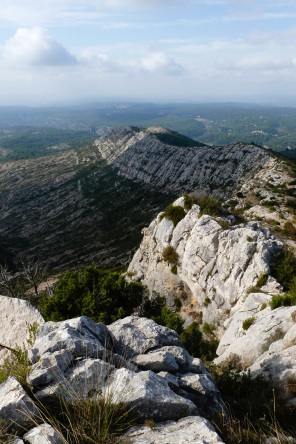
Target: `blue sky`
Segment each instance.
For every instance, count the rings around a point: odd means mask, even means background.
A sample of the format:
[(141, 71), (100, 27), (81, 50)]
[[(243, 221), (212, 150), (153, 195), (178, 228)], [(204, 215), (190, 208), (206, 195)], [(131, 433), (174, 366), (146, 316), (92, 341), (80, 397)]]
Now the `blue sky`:
[(1, 0), (0, 21), (0, 104), (20, 104), (38, 105), (56, 103), (111, 99), (162, 101), (232, 101), (265, 102), (283, 104), (296, 103), (296, 0), (127, 0)]

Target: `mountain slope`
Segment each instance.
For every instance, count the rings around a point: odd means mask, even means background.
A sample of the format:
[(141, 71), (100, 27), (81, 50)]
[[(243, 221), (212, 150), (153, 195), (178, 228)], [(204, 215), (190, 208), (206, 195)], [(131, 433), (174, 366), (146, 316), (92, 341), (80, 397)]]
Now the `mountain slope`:
[(125, 128), (114, 130), (86, 147), (34, 160), (27, 160), (0, 164), (0, 235), (1, 245), (0, 254), (2, 262), (17, 259), (22, 254), (34, 255), (51, 262), (54, 267), (74, 266), (93, 260), (102, 265), (113, 265), (128, 261), (131, 251), (138, 246), (141, 236), (140, 231), (150, 220), (182, 191), (202, 191), (211, 192), (223, 198), (229, 197), (243, 184), (250, 181), (256, 173), (270, 169), (276, 161), (272, 153), (254, 145), (237, 144), (226, 147), (208, 147), (171, 131), (160, 128)]

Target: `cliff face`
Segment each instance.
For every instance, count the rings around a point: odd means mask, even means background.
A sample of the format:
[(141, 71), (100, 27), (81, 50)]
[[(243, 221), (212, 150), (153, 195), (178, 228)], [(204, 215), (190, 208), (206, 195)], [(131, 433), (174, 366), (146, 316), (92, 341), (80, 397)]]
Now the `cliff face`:
[[(159, 217), (152, 222), (149, 227), (143, 230), (144, 237), (139, 249), (134, 256), (128, 268), (128, 275), (134, 280), (140, 280), (151, 289), (167, 296), (168, 302), (172, 305), (176, 296), (183, 301), (182, 313), (185, 318), (189, 316), (192, 320), (199, 316), (206, 322), (219, 323), (242, 298), (246, 295), (249, 288), (255, 286), (260, 276), (264, 274), (269, 275), (272, 256), (283, 248), (283, 243), (266, 228), (262, 227), (256, 222), (248, 222), (243, 224), (227, 227), (227, 223), (221, 219), (201, 214), (199, 206), (194, 205), (174, 228), (173, 222), (165, 218)], [(172, 271), (172, 265), (163, 259), (163, 252), (168, 245), (178, 253), (175, 275)], [(270, 276), (267, 283), (267, 291), (279, 291), (280, 285)], [(184, 198), (179, 198), (173, 205), (184, 206)]]

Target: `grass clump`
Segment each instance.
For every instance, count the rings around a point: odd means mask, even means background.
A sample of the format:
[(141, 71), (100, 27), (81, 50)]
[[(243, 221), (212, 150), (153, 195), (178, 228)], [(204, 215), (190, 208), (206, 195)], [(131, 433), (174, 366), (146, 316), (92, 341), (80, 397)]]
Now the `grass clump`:
[(265, 342), (262, 346), (261, 351), (262, 353), (266, 352), (269, 348), (271, 344), (283, 338), (285, 334), (282, 328), (279, 327), (275, 329), (275, 330)]
[(0, 344), (4, 348), (5, 348), (11, 352), (11, 356), (5, 360), (3, 364), (0, 367), (0, 384), (4, 382), (11, 376), (15, 378), (25, 389), (29, 389), (27, 382), (27, 376), (31, 367), (28, 364), (28, 346), (32, 347), (35, 341), (38, 327), (38, 323), (36, 322), (29, 326), (28, 330), (29, 334), (29, 339), (27, 339), (27, 345), (23, 344), (23, 346), (17, 346), (13, 348)]
[(184, 209), (180, 206), (175, 206), (172, 204), (170, 204), (166, 209), (160, 216), (160, 220), (163, 220), (161, 219), (166, 218), (172, 221), (174, 226), (174, 227), (184, 218), (185, 214), (185, 213)]
[(246, 319), (245, 319), (242, 324), (242, 328), (245, 330), (248, 330), (249, 329), (251, 325), (253, 325), (256, 319), (254, 318), (256, 317), (250, 317)]
[(175, 275), (177, 275), (177, 267), (175, 263), (171, 268), (171, 273)]
[(169, 246), (164, 249), (162, 254), (164, 261), (165, 261), (171, 264), (175, 264), (177, 262), (178, 258), (178, 254), (172, 246)]
[(264, 285), (265, 285), (268, 279), (268, 275), (266, 273), (262, 273), (264, 274), (261, 274), (257, 281), (257, 282), (256, 286), (260, 288)]
[(190, 195), (189, 195), (186, 193), (184, 193), (184, 208), (187, 212), (188, 211), (192, 208), (193, 204), (195, 204), (196, 203), (194, 197)]
[(200, 206), (202, 214), (206, 214), (212, 216), (220, 216), (221, 212), (221, 203), (219, 200), (212, 196), (208, 195), (203, 195), (203, 196), (197, 199), (196, 200), (196, 204)]
[(296, 299), (295, 295), (291, 295), (290, 293), (287, 293), (283, 295), (274, 295), (271, 300), (270, 302), (270, 306), (272, 310), (273, 310), (280, 307), (288, 306), (292, 306), (296, 305)]

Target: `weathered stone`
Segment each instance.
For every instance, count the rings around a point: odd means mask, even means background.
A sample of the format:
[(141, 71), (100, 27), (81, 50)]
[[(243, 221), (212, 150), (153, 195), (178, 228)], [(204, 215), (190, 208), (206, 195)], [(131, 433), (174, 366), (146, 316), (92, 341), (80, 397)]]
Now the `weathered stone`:
[(2, 345), (13, 348), (17, 346), (27, 346), (27, 339), (29, 339), (29, 326), (37, 322), (40, 326), (44, 324), (44, 320), (40, 313), (27, 301), (20, 299), (3, 296), (0, 296), (0, 362), (1, 365), (7, 357), (11, 356), (11, 352), (5, 348), (1, 346)]
[(167, 381), (163, 378), (150, 371), (142, 371), (138, 373), (134, 373), (129, 370), (123, 368), (114, 372), (111, 380), (111, 384), (106, 388), (105, 393), (113, 396), (119, 401), (124, 400), (128, 407), (132, 409), (132, 413), (135, 417), (140, 419), (147, 418), (157, 421), (180, 418), (180, 416), (187, 414), (195, 414), (197, 410), (196, 406), (190, 401), (176, 394), (170, 389)]
[[(200, 216), (200, 208), (194, 204), (182, 220), (174, 227), (171, 221), (156, 219), (150, 224), (149, 228), (144, 230), (144, 237), (128, 268), (128, 272), (132, 273), (134, 280), (142, 281), (150, 290), (166, 295), (169, 305), (173, 305), (175, 297), (187, 296), (188, 308), (185, 301), (181, 313), (186, 320), (190, 314), (191, 306), (195, 307), (195, 312), (203, 312), (203, 321), (210, 322), (220, 322), (222, 317), (241, 299), (245, 296), (248, 289), (252, 286), (256, 286), (259, 277), (263, 274), (269, 275), (272, 256), (283, 248), (283, 243), (266, 228), (262, 227), (256, 222), (249, 222), (226, 229), (221, 226), (221, 219), (205, 215)], [(171, 273), (171, 265), (163, 260), (162, 255), (164, 248), (169, 245), (174, 248), (178, 254), (177, 269), (177, 275)], [(278, 284), (274, 280), (270, 279), (267, 287), (274, 290)], [(209, 301), (205, 303), (207, 297)]]
[(155, 372), (164, 371), (173, 372), (179, 369), (179, 367), (174, 357), (171, 353), (166, 352), (162, 350), (159, 350), (152, 353), (142, 354), (132, 358), (132, 362), (136, 365), (143, 370), (151, 370)]
[(50, 425), (46, 423), (44, 423), (32, 429), (24, 435), (24, 440), (30, 444), (65, 444), (65, 441), (55, 429)]
[(51, 354), (47, 352), (42, 357), (42, 359), (32, 366), (31, 370), (27, 378), (28, 383), (33, 386), (40, 386), (55, 382), (60, 379), (62, 374), (66, 372), (72, 362), (73, 362), (74, 358), (69, 351), (64, 349), (65, 350), (58, 351)]
[(26, 393), (18, 381), (12, 377), (9, 377), (5, 382), (0, 385), (0, 418), (9, 421), (12, 427), (19, 429), (28, 428), (36, 423), (40, 417), (38, 410), (34, 403)]
[(176, 332), (166, 327), (161, 326), (149, 319), (135, 316), (130, 316), (123, 319), (119, 320), (108, 326), (108, 330), (113, 334), (114, 352), (126, 357), (131, 357), (137, 355), (146, 353), (147, 351), (157, 347), (168, 346), (175, 346), (182, 347), (182, 344)]
[(129, 430), (124, 437), (130, 440), (131, 443), (138, 444), (219, 444), (223, 442), (215, 431), (214, 427), (206, 420), (204, 418), (197, 416), (189, 416), (176, 422), (172, 421), (164, 423), (155, 424), (155, 427), (143, 426), (135, 426), (130, 429)]
[[(238, 355), (245, 366), (250, 366), (261, 356), (263, 352), (269, 348), (272, 343), (283, 338), (290, 328), (294, 325), (290, 315), (294, 311), (294, 307), (282, 307), (274, 310), (266, 309), (258, 312), (248, 311), (237, 311), (230, 319), (226, 332), (222, 337), (216, 353), (220, 356), (214, 360), (215, 363), (220, 363), (231, 358), (232, 355)], [(242, 326), (244, 319), (255, 317), (253, 322), (247, 330), (244, 330)], [(249, 295), (247, 299), (252, 298), (253, 295)]]
[(79, 399), (85, 399), (88, 397), (96, 396), (101, 393), (108, 381), (109, 376), (115, 368), (114, 366), (100, 359), (87, 359), (80, 361), (65, 373), (65, 375), (60, 374), (59, 379), (53, 383), (40, 390), (35, 393), (35, 396), (38, 400), (47, 405), (55, 402), (57, 398), (74, 403), (79, 401)]
[(28, 360), (33, 364), (37, 362), (45, 353), (52, 353), (63, 350), (68, 350), (73, 357), (89, 357), (100, 358), (107, 353), (106, 349), (110, 349), (112, 344), (110, 336), (105, 325), (101, 323), (97, 324), (88, 317), (82, 316), (82, 317), (60, 322), (48, 322), (38, 329), (36, 341), (33, 348), (29, 350)]

